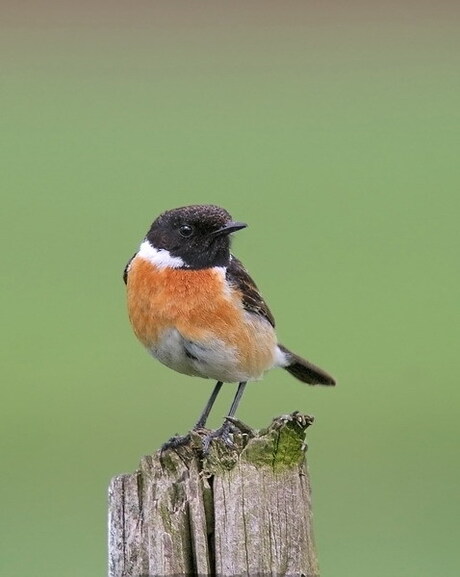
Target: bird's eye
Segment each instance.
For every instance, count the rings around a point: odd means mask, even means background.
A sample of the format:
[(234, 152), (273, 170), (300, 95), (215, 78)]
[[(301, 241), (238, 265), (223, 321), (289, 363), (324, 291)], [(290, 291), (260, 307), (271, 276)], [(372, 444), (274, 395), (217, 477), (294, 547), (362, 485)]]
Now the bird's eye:
[(186, 225), (182, 225), (179, 229), (179, 234), (183, 237), (187, 238), (193, 235), (193, 230), (192, 226), (188, 225), (184, 224)]

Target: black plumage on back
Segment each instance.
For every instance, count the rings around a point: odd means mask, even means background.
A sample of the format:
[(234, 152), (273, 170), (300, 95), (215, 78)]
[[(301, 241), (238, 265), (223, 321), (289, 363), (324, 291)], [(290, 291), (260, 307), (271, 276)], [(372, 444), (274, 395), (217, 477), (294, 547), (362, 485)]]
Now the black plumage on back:
[[(256, 285), (240, 261), (232, 255), (228, 266), (226, 275), (227, 281), (241, 292), (243, 305), (247, 311), (263, 317), (275, 328), (275, 320), (268, 306), (260, 294)], [(281, 344), (277, 347), (285, 354), (288, 364), (284, 368), (292, 375), (300, 381), (313, 385), (319, 384), (332, 386), (336, 384), (334, 379), (326, 372), (313, 364), (292, 352)]]
[(261, 296), (255, 283), (246, 270), (241, 262), (237, 258), (232, 255), (227, 269), (226, 278), (229, 283), (241, 292), (243, 305), (247, 311), (263, 317), (275, 328), (275, 320), (268, 306)]

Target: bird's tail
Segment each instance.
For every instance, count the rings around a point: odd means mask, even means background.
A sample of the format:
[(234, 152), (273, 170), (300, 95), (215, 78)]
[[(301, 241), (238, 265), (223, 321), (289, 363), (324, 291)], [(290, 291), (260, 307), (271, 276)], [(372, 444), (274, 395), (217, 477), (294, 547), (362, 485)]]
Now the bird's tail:
[(291, 374), (299, 380), (306, 383), (313, 385), (319, 384), (332, 386), (336, 384), (335, 380), (328, 373), (301, 357), (293, 353), (281, 344), (277, 345), (284, 357), (282, 366)]

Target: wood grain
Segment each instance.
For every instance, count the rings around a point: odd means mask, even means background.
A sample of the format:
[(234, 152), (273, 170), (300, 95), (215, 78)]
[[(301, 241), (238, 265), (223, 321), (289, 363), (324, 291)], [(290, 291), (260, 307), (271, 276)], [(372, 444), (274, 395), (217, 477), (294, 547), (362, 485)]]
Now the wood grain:
[(209, 455), (204, 459), (201, 453), (202, 437), (207, 431), (191, 432), (187, 443), (174, 449), (168, 449), (143, 458), (137, 471), (132, 474), (120, 475), (112, 479), (109, 490), (109, 577), (141, 577), (191, 575), (227, 577), (233, 575), (258, 576), (295, 576), (318, 577), (319, 573), (313, 537), (310, 484), (305, 456), (305, 433), (313, 418), (294, 413), (275, 419), (267, 429), (255, 432), (241, 422), (234, 434), (234, 447), (214, 440)]

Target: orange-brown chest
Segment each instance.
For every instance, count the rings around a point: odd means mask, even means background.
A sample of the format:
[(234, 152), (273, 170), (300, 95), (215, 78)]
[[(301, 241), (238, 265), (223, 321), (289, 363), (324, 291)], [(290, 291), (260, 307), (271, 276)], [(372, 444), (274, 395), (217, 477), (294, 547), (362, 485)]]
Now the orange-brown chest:
[(190, 270), (186, 269), (160, 268), (139, 257), (135, 257), (130, 265), (127, 281), (127, 293), (129, 317), (136, 335), (145, 346), (149, 347), (157, 343), (162, 333), (169, 328), (176, 328), (186, 338), (193, 340), (206, 338), (210, 333), (223, 336), (234, 325), (241, 321), (242, 312), (237, 295), (231, 296), (225, 284), (225, 273), (220, 269)]

